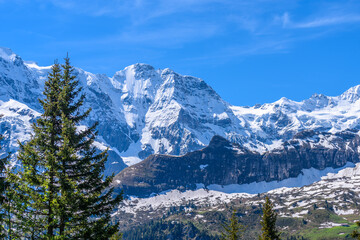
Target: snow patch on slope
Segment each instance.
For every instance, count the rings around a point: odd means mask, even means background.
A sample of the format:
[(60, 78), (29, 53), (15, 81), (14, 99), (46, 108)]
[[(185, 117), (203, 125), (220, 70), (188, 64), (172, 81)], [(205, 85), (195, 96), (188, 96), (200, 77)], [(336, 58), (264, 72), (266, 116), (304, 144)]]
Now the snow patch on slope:
[[(174, 207), (175, 206), (183, 206), (191, 202), (197, 206), (202, 206), (215, 207), (221, 204), (228, 203), (236, 199), (247, 199), (255, 197), (259, 193), (273, 187), (280, 187), (267, 192), (269, 196), (287, 196), (282, 203), (284, 205), (277, 205), (275, 208), (281, 212), (282, 208), (291, 209), (297, 207), (304, 207), (302, 211), (288, 215), (279, 214), (282, 216), (301, 218), (308, 213), (308, 209), (313, 206), (314, 203), (318, 203), (317, 197), (323, 197), (328, 198), (328, 203), (336, 202), (336, 198), (349, 189), (360, 191), (360, 163), (355, 165), (351, 163), (347, 163), (344, 167), (335, 169), (329, 168), (322, 170), (309, 169), (301, 176), (292, 180), (295, 185), (302, 185), (295, 182), (300, 178), (303, 185), (309, 181), (310, 185), (299, 187), (281, 187), (282, 184), (275, 184), (271, 181), (266, 188), (265, 183), (244, 184), (245, 185), (217, 187), (212, 189), (204, 188), (204, 184), (197, 184), (198, 190), (190, 190), (183, 192), (176, 190), (167, 191), (147, 198), (138, 198), (133, 196), (123, 201), (116, 214), (129, 213), (136, 214), (137, 211), (153, 211), (157, 209)], [(355, 211), (351, 209), (344, 209), (340, 207), (335, 207), (334, 212), (339, 215), (353, 214)], [(257, 204), (258, 202), (249, 201), (249, 205)], [(346, 183), (353, 178), (353, 184)], [(255, 190), (250, 189), (249, 185), (255, 188)], [(314, 183), (314, 179), (321, 180)], [(332, 195), (335, 190), (336, 195)], [(312, 195), (312, 198), (307, 198)]]
[[(207, 189), (227, 193), (245, 193), (254, 194), (267, 192), (274, 189), (286, 187), (291, 188), (296, 187), (300, 187), (311, 184), (322, 179), (325, 175), (337, 173), (341, 170), (345, 168), (354, 167), (355, 165), (349, 161), (346, 165), (340, 168), (333, 168), (329, 167), (322, 170), (314, 169), (316, 168), (304, 169), (302, 170), (302, 174), (295, 178), (290, 178), (279, 181), (275, 181), (267, 182), (264, 181), (260, 182), (255, 182), (247, 184), (234, 184), (226, 185), (222, 186), (222, 185), (213, 184), (206, 186)], [(196, 186), (201, 186), (200, 184)]]
[(230, 202), (233, 198), (248, 197), (251, 195), (244, 193), (226, 194), (221, 192), (202, 189), (198, 189), (200, 190), (182, 192), (174, 190), (148, 198), (140, 198), (132, 197), (123, 201), (123, 202), (116, 214), (121, 214), (121, 212), (134, 213), (138, 210), (147, 211), (151, 209), (162, 208), (164, 207), (167, 208), (175, 206), (179, 206), (184, 203), (191, 201), (202, 203), (206, 199), (207, 203), (211, 205), (217, 205), (215, 204)]
[(30, 108), (26, 105), (15, 100), (3, 101), (0, 100), (0, 115), (3, 115), (0, 119), (0, 129), (4, 137), (3, 142), (2, 150), (4, 153), (11, 152), (15, 152), (19, 146), (18, 141), (23, 142), (29, 140), (32, 132), (31, 125), (40, 114)]
[(30, 61), (24, 61), (24, 63), (28, 68), (38, 70), (40, 71), (45, 70), (49, 71), (52, 67), (52, 65), (48, 66), (39, 66), (36, 62)]
[[(201, 79), (189, 76), (183, 76), (169, 69), (155, 69), (151, 66), (146, 64), (135, 64), (115, 73), (114, 77), (109, 77), (103, 74), (95, 74), (76, 68), (74, 72), (83, 88), (86, 98), (84, 109), (91, 107), (93, 111), (85, 125), (90, 125), (99, 120), (99, 132), (107, 146), (117, 150), (120, 155), (125, 158), (129, 166), (154, 153), (180, 155), (199, 149), (207, 145), (214, 135), (220, 135), (248, 149), (262, 153), (272, 149), (281, 148), (283, 142), (289, 140), (300, 131), (309, 129), (332, 132), (337, 132), (349, 128), (360, 129), (360, 85), (354, 87), (337, 97), (329, 97), (319, 94), (315, 94), (309, 99), (299, 102), (283, 98), (275, 102), (251, 107), (242, 107), (232, 106), (226, 102), (209, 86)], [(0, 99), (6, 101), (13, 99), (26, 105), (38, 112), (42, 109), (36, 100), (42, 96), (43, 86), (51, 66), (42, 67), (33, 62), (25, 62), (9, 49), (1, 48), (0, 53), (0, 82), (3, 86), (0, 90)], [(322, 144), (326, 147), (335, 147), (325, 141), (316, 144)], [(242, 153), (240, 148), (238, 154)]]

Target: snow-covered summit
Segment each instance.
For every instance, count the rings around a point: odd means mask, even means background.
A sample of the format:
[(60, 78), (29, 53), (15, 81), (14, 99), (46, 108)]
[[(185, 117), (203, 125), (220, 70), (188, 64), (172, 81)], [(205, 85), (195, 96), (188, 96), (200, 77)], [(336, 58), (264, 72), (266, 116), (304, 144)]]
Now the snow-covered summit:
[[(262, 152), (273, 148), (290, 139), (299, 131), (310, 129), (321, 131), (337, 132), (349, 128), (360, 129), (360, 100), (359, 86), (354, 87), (337, 97), (330, 97), (316, 93), (309, 99), (299, 102), (284, 98), (275, 102), (251, 107), (243, 107), (233, 106), (225, 101), (203, 80), (195, 77), (181, 75), (170, 69), (156, 69), (149, 64), (138, 63), (127, 67), (117, 72), (111, 77), (101, 74), (95, 74), (76, 68), (74, 73), (78, 78), (86, 96), (85, 108), (91, 107), (93, 110), (85, 125), (99, 121), (99, 133), (102, 144), (109, 146), (129, 165), (140, 161), (150, 154), (157, 153), (178, 155), (202, 148), (209, 143), (213, 135), (219, 135), (255, 151)], [(37, 111), (41, 111), (37, 99), (42, 97), (43, 85), (51, 66), (42, 67), (33, 62), (26, 62), (7, 48), (0, 48), (0, 100), (5, 102), (12, 99), (24, 104)]]
[(37, 63), (33, 61), (24, 61), (24, 64), (29, 68), (35, 69), (40, 71), (43, 70), (50, 70), (52, 66), (53, 65), (47, 66), (39, 66), (38, 63)]
[[(238, 123), (238, 119), (229, 108), (229, 104), (222, 100), (211, 87), (202, 80), (191, 76), (183, 76), (169, 69), (158, 69), (146, 64), (135, 64), (118, 71), (112, 78), (102, 74), (94, 74), (75, 67), (74, 72), (86, 95), (85, 108), (91, 107), (93, 110), (88, 120), (84, 124), (89, 125), (97, 121), (99, 122), (99, 131), (103, 144), (109, 146), (129, 164), (139, 161), (152, 153), (182, 154), (205, 146), (215, 134), (225, 135), (227, 132), (232, 135), (240, 137), (241, 127)], [(51, 67), (42, 67), (33, 62), (25, 62), (16, 56), (19, 63), (4, 61), (0, 64), (0, 81), (2, 85), (0, 97), (3, 101), (15, 100), (28, 106), (37, 111), (42, 111), (37, 99), (42, 97), (43, 84)]]
[(275, 144), (277, 140), (288, 140), (297, 133), (304, 130), (310, 129), (323, 132), (336, 132), (348, 129), (360, 129), (360, 90), (360, 85), (351, 88), (339, 96), (329, 97), (322, 94), (314, 94), (308, 99), (298, 102), (283, 98), (273, 103), (269, 103), (252, 107), (243, 107), (231, 106), (231, 108), (239, 119), (243, 118), (246, 122), (250, 131), (254, 132), (259, 140), (269, 146)]
[(26, 66), (24, 62), (21, 57), (17, 55), (7, 48), (0, 48), (0, 100), (5, 101), (12, 99), (16, 100), (29, 106), (36, 109), (38, 108), (38, 103), (37, 98), (41, 96), (41, 91), (39, 83), (39, 76)]
[(350, 102), (356, 102), (360, 97), (360, 85), (359, 85), (352, 87), (338, 97), (342, 100)]
[(11, 60), (11, 62), (15, 61), (15, 60), (17, 56), (16, 54), (12, 52), (12, 50), (8, 48), (0, 47), (0, 58), (4, 60), (10, 62)]

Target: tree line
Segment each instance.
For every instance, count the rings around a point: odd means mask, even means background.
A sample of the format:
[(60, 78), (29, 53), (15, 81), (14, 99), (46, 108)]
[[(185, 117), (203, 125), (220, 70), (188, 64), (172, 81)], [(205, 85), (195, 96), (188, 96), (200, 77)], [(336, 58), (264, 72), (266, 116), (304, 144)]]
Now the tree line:
[(111, 214), (123, 198), (122, 194), (115, 194), (113, 187), (109, 187), (114, 175), (105, 177), (103, 173), (108, 155), (107, 150), (99, 153), (93, 144), (97, 135), (96, 124), (86, 128), (79, 128), (80, 123), (89, 116), (91, 109), (83, 111), (82, 108), (85, 96), (74, 75), (74, 69), (70, 64), (70, 60), (66, 56), (64, 64), (55, 63), (52, 67), (45, 84), (43, 99), (39, 100), (42, 107), (43, 113), (32, 126), (33, 134), (30, 140), (26, 143), (19, 143), (20, 147), (17, 153), (18, 165), (9, 168), (9, 157), (0, 159), (0, 202), (1, 206), (0, 217), (1, 228), (0, 233), (0, 239), (44, 239), (48, 240), (81, 239), (118, 239), (122, 236), (118, 231), (118, 225), (111, 220)]

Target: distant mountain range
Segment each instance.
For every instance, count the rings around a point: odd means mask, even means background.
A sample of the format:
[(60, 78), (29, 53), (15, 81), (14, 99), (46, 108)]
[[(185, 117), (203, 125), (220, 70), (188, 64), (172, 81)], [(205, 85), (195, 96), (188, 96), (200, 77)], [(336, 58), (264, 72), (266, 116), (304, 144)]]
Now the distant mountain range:
[[(310, 99), (298, 102), (283, 98), (273, 103), (244, 107), (233, 106), (222, 99), (212, 88), (199, 78), (181, 75), (169, 69), (158, 69), (146, 64), (135, 64), (117, 72), (112, 78), (102, 74), (95, 74), (76, 68), (75, 73), (86, 96), (84, 109), (89, 107), (93, 109), (89, 118), (82, 124), (87, 125), (99, 121), (99, 136), (96, 143), (99, 149), (111, 148), (110, 157), (107, 166), (107, 173), (117, 173), (128, 166), (140, 162), (151, 154), (162, 154), (181, 155), (204, 148), (216, 134), (256, 154), (263, 154), (281, 146), (303, 130), (334, 134), (349, 129), (360, 130), (360, 86), (355, 86), (339, 96), (335, 97), (314, 94)], [(44, 82), (51, 67), (41, 67), (33, 62), (27, 62), (7, 48), (0, 48), (0, 112), (3, 116), (0, 120), (0, 132), (5, 136), (2, 152), (15, 151), (18, 147), (17, 140), (24, 141), (29, 140), (31, 133), (31, 124), (41, 113), (41, 108), (37, 100), (42, 97)]]

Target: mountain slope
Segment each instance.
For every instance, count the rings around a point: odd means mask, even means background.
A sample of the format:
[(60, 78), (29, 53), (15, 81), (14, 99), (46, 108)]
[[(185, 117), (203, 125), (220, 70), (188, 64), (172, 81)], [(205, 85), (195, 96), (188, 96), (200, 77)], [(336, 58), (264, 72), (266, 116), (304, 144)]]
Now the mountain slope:
[(308, 130), (295, 135), (290, 141), (286, 141), (282, 146), (261, 154), (247, 149), (218, 136), (213, 137), (208, 147), (182, 156), (152, 155), (140, 163), (127, 168), (120, 172), (114, 179), (115, 183), (129, 195), (146, 196), (152, 193), (159, 193), (163, 191), (174, 189), (195, 189), (200, 183), (210, 188), (216, 185), (246, 184), (256, 182), (263, 182), (280, 181), (286, 179), (298, 177), (306, 169), (312, 168), (322, 170), (329, 167), (336, 168), (342, 167), (348, 162), (360, 162), (360, 137), (357, 132), (346, 131), (333, 134), (329, 133), (321, 133)]
[[(99, 142), (109, 147), (116, 153), (122, 157), (127, 164), (132, 164), (139, 161), (152, 153), (161, 153), (182, 154), (192, 150), (201, 148), (209, 141), (214, 134), (223, 134), (227, 132), (239, 132), (240, 127), (236, 124), (238, 120), (229, 108), (229, 105), (225, 102), (202, 80), (194, 77), (182, 76), (169, 69), (157, 70), (147, 64), (134, 64), (118, 72), (111, 78), (104, 75), (90, 73), (76, 68), (75, 73), (86, 95), (86, 99), (84, 108), (91, 107), (93, 110), (89, 118), (83, 125), (89, 125), (99, 120)], [(20, 57), (13, 53), (9, 49), (1, 48), (1, 55), (0, 80), (3, 85), (0, 97), (2, 104), (12, 99), (28, 106), (35, 111), (42, 112), (37, 100), (40, 97), (49, 67), (40, 67), (32, 62), (24, 62)], [(228, 114), (235, 124), (229, 125)], [(10, 148), (16, 149), (16, 144)], [(120, 166), (117, 171), (124, 168)], [(7, 121), (4, 117), (1, 121)]]
[[(76, 68), (75, 73), (86, 95), (84, 110), (90, 106), (93, 110), (88, 120), (82, 123), (87, 126), (99, 120), (99, 135), (98, 142), (104, 147), (110, 147), (111, 155), (108, 165), (116, 174), (127, 165), (132, 165), (154, 153), (180, 155), (206, 147), (214, 135), (219, 135), (252, 151), (263, 153), (279, 146), (300, 131), (310, 129), (317, 131), (333, 133), (347, 129), (360, 129), (359, 114), (359, 86), (354, 87), (338, 97), (329, 97), (322, 95), (313, 95), (310, 99), (300, 102), (296, 102), (283, 98), (274, 103), (251, 107), (241, 107), (233, 106), (226, 102), (209, 86), (201, 79), (189, 76), (183, 76), (169, 69), (157, 69), (145, 64), (135, 64), (117, 72), (112, 78), (102, 74), (95, 74)], [(42, 97), (43, 85), (50, 67), (40, 67), (36, 63), (24, 61), (9, 49), (0, 47), (0, 107), (9, 105), (10, 101), (15, 101), (38, 113), (42, 112), (37, 100)], [(15, 151), (17, 147), (16, 141), (11, 139), (13, 129), (24, 128), (22, 139), (29, 139), (31, 131), (28, 124), (16, 125), (25, 119), (13, 120), (4, 117), (0, 122), (0, 126), (13, 126), (12, 128), (2, 127), (0, 132), (5, 134), (5, 147), (2, 152)]]
[(124, 200), (114, 218), (120, 221), (121, 231), (128, 232), (136, 230), (138, 225), (147, 226), (159, 220), (164, 223), (170, 223), (174, 222), (194, 225), (208, 233), (219, 234), (222, 230), (221, 223), (230, 218), (232, 211), (236, 208), (240, 221), (246, 226), (245, 239), (256, 239), (261, 229), (260, 223), (261, 208), (266, 194), (276, 206), (274, 208), (278, 214), (277, 226), (281, 229), (283, 239), (304, 239), (353, 239), (348, 236), (356, 227), (354, 222), (359, 220), (360, 166), (359, 163), (354, 167), (353, 165), (344, 169), (335, 171), (307, 186), (290, 188), (279, 188), (263, 194), (232, 193), (228, 194), (220, 191), (201, 189), (182, 192), (174, 190), (147, 198), (131, 198)]
[(250, 107), (240, 107), (232, 106), (231, 108), (239, 118), (244, 118), (248, 125), (248, 128), (254, 132), (259, 141), (270, 144), (271, 150), (271, 141), (282, 140), (288, 140), (297, 133), (303, 130), (310, 129), (323, 132), (327, 131), (332, 133), (349, 129), (360, 129), (360, 85), (351, 88), (339, 96), (335, 97), (330, 97), (320, 94), (315, 94), (308, 99), (300, 102), (297, 102), (284, 98), (272, 103)]

